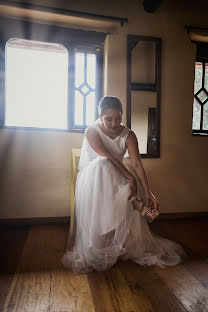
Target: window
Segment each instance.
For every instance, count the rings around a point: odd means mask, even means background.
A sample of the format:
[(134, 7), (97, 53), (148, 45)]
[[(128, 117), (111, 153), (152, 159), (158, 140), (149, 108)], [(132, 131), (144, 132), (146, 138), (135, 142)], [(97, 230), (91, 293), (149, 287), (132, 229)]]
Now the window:
[(75, 81), (74, 104), (75, 102), (74, 109), (74, 128), (86, 128), (86, 126), (90, 124), (97, 118), (96, 99), (96, 54), (88, 52), (84, 52), (76, 51), (75, 54), (75, 68), (74, 77)]
[(68, 53), (67, 49), (60, 45), (34, 41), (17, 39), (10, 39), (6, 46), (6, 86), (5, 95), (5, 126), (12, 126), (47, 128), (67, 129), (67, 103), (68, 81)]
[(193, 111), (192, 130), (194, 135), (208, 135), (208, 57), (206, 57), (206, 53), (208, 52), (206, 45), (197, 42), (197, 57), (195, 65), (195, 71), (194, 92)]
[(82, 131), (98, 117), (97, 106), (102, 95), (102, 75), (103, 53), (104, 41), (107, 34), (103, 33), (73, 29), (63, 27), (2, 18), (0, 21), (0, 28), (4, 30), (0, 35), (0, 48), (1, 52), (0, 65), (0, 70), (1, 74), (0, 81), (0, 119), (1, 125), (9, 127), (40, 129), (55, 129), (67, 131)]
[(199, 61), (195, 63), (195, 73), (194, 92), (193, 113), (193, 123), (192, 125), (193, 133), (207, 135), (208, 133), (208, 63), (205, 61), (201, 60), (199, 63)]

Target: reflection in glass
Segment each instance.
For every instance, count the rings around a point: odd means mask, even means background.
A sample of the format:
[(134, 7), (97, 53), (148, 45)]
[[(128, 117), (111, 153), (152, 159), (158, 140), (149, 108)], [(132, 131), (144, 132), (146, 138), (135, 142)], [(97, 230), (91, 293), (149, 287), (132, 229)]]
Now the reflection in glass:
[(148, 83), (155, 83), (155, 74), (156, 52), (156, 43), (154, 42), (148, 41), (144, 41), (140, 40), (132, 51), (131, 56), (131, 81), (133, 82)]
[(137, 137), (139, 145), (140, 152), (141, 154), (145, 154), (147, 153), (148, 145), (148, 134), (149, 128), (152, 126), (148, 124), (149, 116), (149, 108), (153, 108), (156, 109), (157, 97), (157, 93), (155, 92), (142, 91), (138, 92), (136, 91), (132, 91), (131, 94), (131, 128), (135, 133)]
[(192, 125), (192, 129), (196, 130), (200, 130), (200, 126), (201, 112), (201, 105), (197, 103), (196, 99), (194, 99), (193, 108), (193, 116)]

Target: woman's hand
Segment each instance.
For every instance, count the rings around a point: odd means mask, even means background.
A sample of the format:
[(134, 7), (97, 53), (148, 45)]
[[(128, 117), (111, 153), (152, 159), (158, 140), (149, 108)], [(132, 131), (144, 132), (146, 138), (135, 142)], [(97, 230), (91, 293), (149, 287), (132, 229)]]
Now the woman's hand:
[(157, 210), (159, 209), (159, 204), (157, 200), (154, 195), (153, 195), (151, 191), (149, 193), (145, 194), (146, 202), (149, 206)]

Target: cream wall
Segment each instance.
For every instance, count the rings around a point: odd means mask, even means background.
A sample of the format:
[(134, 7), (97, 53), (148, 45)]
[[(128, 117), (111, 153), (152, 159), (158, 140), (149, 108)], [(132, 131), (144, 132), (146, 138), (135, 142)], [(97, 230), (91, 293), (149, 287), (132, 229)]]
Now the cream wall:
[[(74, 10), (80, 10), (113, 16), (128, 17), (129, 21), (121, 31), (108, 38), (106, 42), (109, 46), (106, 56), (107, 65), (105, 93), (119, 96), (124, 104), (124, 108), (126, 112), (126, 83), (125, 42), (127, 33), (134, 34), (161, 37), (163, 45), (162, 53), (161, 144), (161, 157), (157, 159), (144, 159), (143, 163), (151, 184), (152, 190), (159, 200), (161, 207), (161, 212), (181, 212), (208, 211), (207, 173), (208, 169), (207, 157), (208, 153), (208, 137), (194, 137), (191, 134), (195, 47), (190, 41), (184, 28), (185, 24), (208, 27), (207, 16), (204, 1), (190, 2), (188, 6), (186, 1), (171, 1), (165, 0), (158, 11), (153, 14), (146, 13), (142, 7), (142, 1), (113, 1), (107, 0), (100, 2), (89, 0), (64, 1), (60, 2), (40, 1), (33, 2), (42, 5), (52, 5)], [(17, 218), (65, 216), (69, 215), (70, 151), (72, 147), (81, 147), (83, 135), (64, 132), (0, 129), (0, 146), (1, 174), (0, 178), (1, 204), (0, 218)]]

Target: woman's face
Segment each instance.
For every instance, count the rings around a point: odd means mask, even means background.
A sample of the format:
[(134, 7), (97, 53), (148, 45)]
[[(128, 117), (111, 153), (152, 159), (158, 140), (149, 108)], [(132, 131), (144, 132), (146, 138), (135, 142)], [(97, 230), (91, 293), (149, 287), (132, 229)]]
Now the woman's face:
[(119, 110), (110, 108), (106, 110), (103, 115), (100, 115), (100, 118), (103, 123), (103, 124), (106, 129), (107, 130), (112, 133), (116, 133), (118, 130), (122, 121), (122, 112)]

